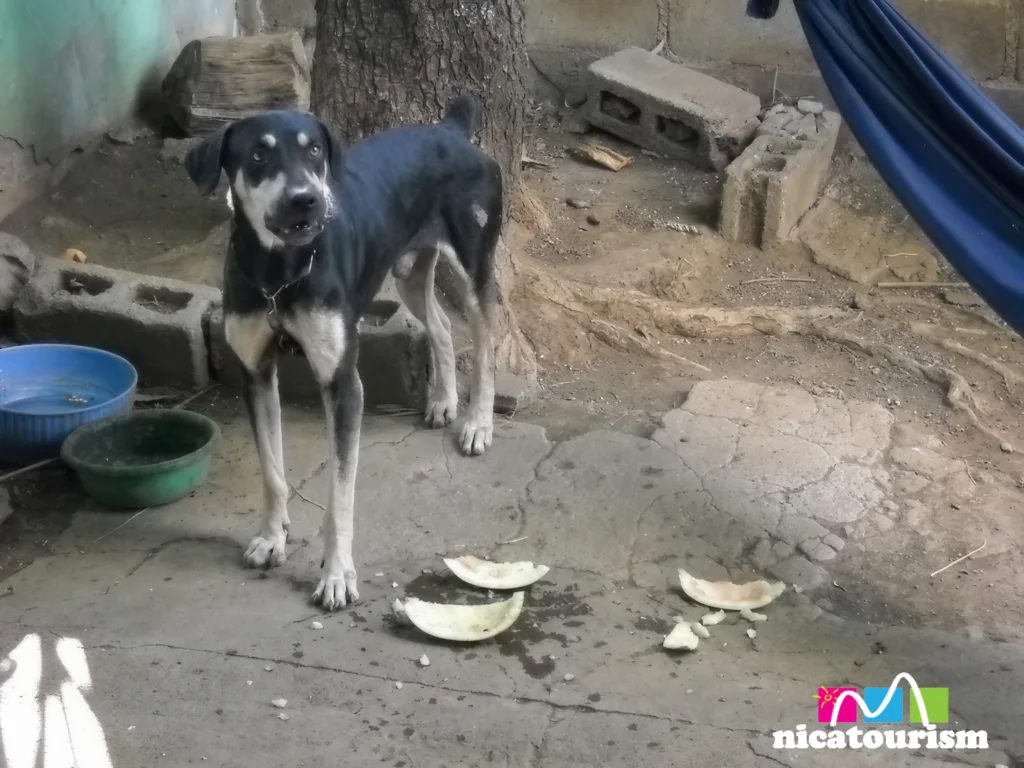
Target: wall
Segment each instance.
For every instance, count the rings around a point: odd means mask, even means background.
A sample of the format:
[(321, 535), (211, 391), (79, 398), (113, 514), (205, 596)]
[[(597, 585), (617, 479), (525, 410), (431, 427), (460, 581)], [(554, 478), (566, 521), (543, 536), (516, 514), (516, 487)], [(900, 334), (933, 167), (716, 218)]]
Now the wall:
[[(746, 0), (526, 0), (527, 39), (531, 57), (542, 82), (565, 91), (575, 83), (579, 69), (598, 57), (630, 44), (650, 49), (663, 40), (673, 54), (707, 72), (753, 91), (764, 98), (770, 97), (778, 66), (778, 88), (788, 94), (827, 97), (791, 1), (783, 0), (776, 18), (757, 21), (746, 16)], [(1024, 42), (1021, 35), (1024, 0), (894, 0), (894, 4), (926, 35), (976, 79), (1020, 123), (1024, 123)]]
[(234, 34), (235, 28), (235, 0), (0, 0), (0, 127), (0, 218), (27, 195), (38, 191), (38, 185), (68, 152), (109, 130), (131, 114), (143, 89), (158, 87), (162, 75), (184, 43), (197, 36)]

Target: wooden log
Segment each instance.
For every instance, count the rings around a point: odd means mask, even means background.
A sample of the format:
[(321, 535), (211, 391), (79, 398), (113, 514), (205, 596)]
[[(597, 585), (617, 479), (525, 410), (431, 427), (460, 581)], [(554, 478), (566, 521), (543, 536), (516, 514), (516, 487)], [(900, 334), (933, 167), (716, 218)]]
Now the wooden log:
[(190, 41), (182, 50), (163, 81), (162, 92), (172, 118), (191, 136), (205, 136), (234, 120), (272, 109), (289, 109), (308, 111), (310, 100), (310, 66), (300, 35), (296, 30), (285, 33), (244, 37), (214, 37)]

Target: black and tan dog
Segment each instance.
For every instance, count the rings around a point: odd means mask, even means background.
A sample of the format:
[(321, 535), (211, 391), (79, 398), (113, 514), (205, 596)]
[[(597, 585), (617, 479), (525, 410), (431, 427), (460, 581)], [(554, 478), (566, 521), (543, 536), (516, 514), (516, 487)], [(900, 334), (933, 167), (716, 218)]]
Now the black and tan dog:
[(481, 454), (492, 444), (493, 354), (489, 320), (495, 249), (502, 223), (502, 182), (499, 165), (471, 142), (477, 106), (469, 96), (453, 100), (441, 124), (405, 126), (383, 132), (344, 150), (320, 121), (306, 113), (270, 112), (231, 123), (191, 151), (186, 160), (187, 171), (203, 195), (213, 193), (224, 170), (229, 182), (228, 200), (235, 217), (225, 266), (223, 298), (227, 341), (246, 373), (245, 394), (265, 483), (265, 519), (244, 555), (250, 566), (265, 567), (283, 564), (289, 523), (276, 360), (279, 337), (288, 336), (302, 348), (322, 389), (330, 437), (330, 494), (322, 532), (324, 537), (323, 574), (312, 598), (331, 611), (359, 599), (353, 552), (353, 512), (363, 392), (357, 369), (357, 325), (391, 269), (405, 305), (427, 328), (434, 366), (426, 413), (427, 423), (439, 428), (455, 420), (458, 402), (451, 325), (434, 294), (434, 269), (440, 255), (446, 259), (464, 284), (464, 303), (473, 334), (475, 354), (468, 414), (460, 433), (464, 453)]

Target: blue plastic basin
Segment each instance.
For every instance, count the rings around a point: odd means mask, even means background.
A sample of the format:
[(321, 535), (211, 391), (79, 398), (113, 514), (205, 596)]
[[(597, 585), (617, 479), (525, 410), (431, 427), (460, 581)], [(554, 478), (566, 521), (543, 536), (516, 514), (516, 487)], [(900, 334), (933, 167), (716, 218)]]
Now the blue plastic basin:
[(127, 360), (106, 351), (82, 346), (54, 344), (30, 344), (0, 350), (0, 462), (23, 465), (58, 456), (63, 442), (71, 432), (84, 424), (131, 410), (137, 386), (137, 372)]

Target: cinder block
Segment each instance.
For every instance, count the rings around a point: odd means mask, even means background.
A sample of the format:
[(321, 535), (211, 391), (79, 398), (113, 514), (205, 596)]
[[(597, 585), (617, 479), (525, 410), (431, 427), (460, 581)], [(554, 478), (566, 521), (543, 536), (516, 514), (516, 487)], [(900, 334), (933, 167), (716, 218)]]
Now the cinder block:
[[(420, 410), (425, 407), (429, 372), (430, 352), (424, 329), (399, 302), (389, 298), (377, 298), (360, 325), (358, 369), (363, 383), (365, 405), (370, 407), (388, 404), (399, 405)], [(285, 400), (320, 399), (320, 389), (304, 356), (294, 344), (288, 344), (278, 358), (279, 389)], [(243, 383), (240, 365), (225, 341), (223, 310), (219, 306), (210, 316), (211, 365), (219, 382), (239, 389)]]
[(220, 292), (210, 287), (48, 258), (39, 260), (35, 273), (15, 303), (14, 312), (16, 335), (22, 341), (71, 343), (101, 348), (123, 356), (136, 366), (142, 386), (162, 386), (197, 389), (207, 385), (210, 379), (206, 334), (206, 327), (211, 309), (219, 300)]
[(759, 99), (754, 95), (638, 48), (629, 48), (590, 64), (584, 84), (588, 99), (584, 109), (586, 118), (592, 124), (646, 148), (712, 170), (720, 170), (741, 152), (758, 127)]
[[(838, 114), (826, 111), (816, 114), (803, 114), (794, 108), (782, 108), (768, 113), (756, 139), (727, 169), (720, 212), (720, 232), (728, 241), (747, 243), (764, 249), (788, 238), (802, 216), (818, 199), (829, 167), (841, 124)], [(821, 105), (811, 105), (816, 111)]]

